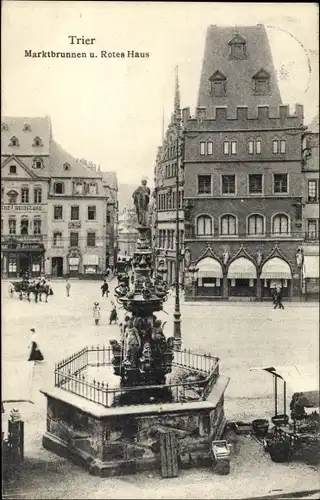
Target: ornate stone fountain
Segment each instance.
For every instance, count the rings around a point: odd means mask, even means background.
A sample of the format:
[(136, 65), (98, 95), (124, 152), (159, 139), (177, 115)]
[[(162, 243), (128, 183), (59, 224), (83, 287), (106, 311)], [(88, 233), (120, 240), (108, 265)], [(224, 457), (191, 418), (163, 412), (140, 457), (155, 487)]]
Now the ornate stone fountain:
[(174, 348), (173, 337), (166, 339), (161, 321), (154, 314), (161, 311), (168, 294), (168, 288), (161, 276), (161, 268), (154, 272), (152, 268), (152, 251), (149, 245), (147, 215), (150, 192), (145, 180), (133, 193), (138, 220), (139, 241), (133, 260), (134, 279), (132, 285), (127, 276), (115, 290), (117, 300), (127, 312), (126, 327), (122, 326), (120, 340), (112, 340), (109, 346), (87, 346), (56, 364), (54, 385), (41, 390), (47, 399), (47, 427), (43, 439), (43, 447), (85, 466), (92, 474), (103, 476), (116, 475), (150, 469), (161, 469), (162, 477), (172, 477), (178, 474), (179, 467), (198, 466), (212, 461), (212, 443), (214, 439), (219, 439), (226, 423), (224, 412), (224, 395), (229, 379), (219, 374), (219, 357)]

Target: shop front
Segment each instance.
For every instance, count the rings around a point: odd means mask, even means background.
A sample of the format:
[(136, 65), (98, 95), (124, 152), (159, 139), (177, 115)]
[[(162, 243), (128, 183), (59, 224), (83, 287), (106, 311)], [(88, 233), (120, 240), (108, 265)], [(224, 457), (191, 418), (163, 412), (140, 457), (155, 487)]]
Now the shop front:
[(223, 272), (222, 267), (218, 260), (210, 257), (205, 257), (205, 258), (197, 262), (196, 266), (198, 269), (195, 293), (196, 296), (201, 297), (218, 297), (216, 298), (222, 297), (223, 279)]
[(28, 276), (29, 278), (38, 277), (44, 273), (44, 256), (45, 250), (42, 244), (17, 243), (8, 245), (8, 248), (3, 248), (2, 253), (3, 256), (2, 261), (2, 276), (5, 278), (19, 278), (23, 276)]
[(99, 271), (99, 256), (94, 254), (88, 254), (83, 256), (83, 278), (88, 279), (96, 279), (101, 278), (101, 271)]
[(305, 298), (311, 300), (319, 300), (319, 265), (320, 267), (319, 255), (304, 255), (303, 274), (303, 290)]
[(255, 265), (252, 261), (247, 258), (243, 257), (239, 257), (232, 261), (229, 266), (227, 274), (228, 286), (228, 293), (229, 297), (256, 297), (257, 287), (257, 270)]
[(278, 257), (274, 257), (266, 261), (262, 268), (260, 277), (262, 285), (262, 299), (271, 299), (275, 288), (282, 288), (282, 293), (283, 297), (292, 297), (292, 276), (291, 269), (288, 263), (284, 260)]

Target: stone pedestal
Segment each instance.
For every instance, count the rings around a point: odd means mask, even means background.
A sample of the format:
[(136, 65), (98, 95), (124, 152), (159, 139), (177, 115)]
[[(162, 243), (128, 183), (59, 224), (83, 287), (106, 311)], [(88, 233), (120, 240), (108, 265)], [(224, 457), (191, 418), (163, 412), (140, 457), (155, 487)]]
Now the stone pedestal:
[(223, 395), (229, 381), (227, 377), (219, 376), (206, 401), (179, 403), (149, 404), (131, 406), (105, 407), (56, 387), (51, 390), (40, 391), (47, 397), (47, 430), (43, 437), (43, 446), (57, 454), (71, 459), (87, 468), (89, 472), (102, 477), (132, 473), (141, 470), (156, 469), (160, 470), (161, 465), (160, 452), (160, 436), (167, 432), (174, 432), (177, 441), (179, 467), (199, 465), (205, 462), (211, 462), (211, 442), (221, 436), (226, 422), (223, 409)]

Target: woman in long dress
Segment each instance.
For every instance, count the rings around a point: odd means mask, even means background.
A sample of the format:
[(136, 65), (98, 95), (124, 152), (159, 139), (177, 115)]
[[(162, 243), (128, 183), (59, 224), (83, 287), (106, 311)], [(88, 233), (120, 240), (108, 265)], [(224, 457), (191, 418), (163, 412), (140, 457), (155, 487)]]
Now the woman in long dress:
[(31, 342), (29, 346), (30, 350), (30, 353), (28, 361), (42, 361), (45, 359), (44, 358), (39, 347), (37, 342), (36, 341), (35, 329), (33, 328), (31, 329), (32, 335)]

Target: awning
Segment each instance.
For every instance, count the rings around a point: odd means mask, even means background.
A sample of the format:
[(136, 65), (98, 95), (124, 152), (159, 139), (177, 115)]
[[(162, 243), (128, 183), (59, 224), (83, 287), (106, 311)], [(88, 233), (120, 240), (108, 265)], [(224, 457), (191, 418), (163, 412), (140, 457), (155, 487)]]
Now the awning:
[(227, 274), (228, 279), (257, 279), (257, 273), (255, 265), (248, 259), (244, 257), (239, 257), (230, 264), (228, 271), (228, 276)]
[(83, 265), (88, 265), (88, 266), (92, 265), (93, 266), (97, 266), (99, 263), (99, 256), (97, 255), (84, 255), (83, 258)]
[(17, 362), (2, 362), (2, 390), (1, 399), (3, 403), (8, 402), (28, 402), (33, 403), (32, 398), (32, 387), (34, 375), (35, 362), (29, 361)]
[(263, 266), (261, 274), (261, 279), (282, 279), (291, 280), (292, 278), (291, 271), (290, 267), (284, 260), (277, 257), (274, 257), (267, 261)]
[(304, 367), (293, 365), (292, 366), (280, 367), (254, 367), (249, 370), (263, 370), (268, 372), (276, 377), (283, 379), (294, 393), (301, 392), (305, 394), (309, 395), (310, 401), (314, 402), (319, 403), (319, 396), (317, 400), (315, 396), (315, 392), (319, 395), (319, 377), (316, 368), (313, 369), (309, 367), (304, 368)]
[(70, 258), (69, 259), (69, 265), (72, 266), (77, 266), (79, 265), (79, 261), (80, 261), (79, 257), (72, 257)]
[(198, 271), (198, 278), (222, 278), (223, 276), (221, 264), (215, 259), (210, 257), (206, 257), (197, 263)]
[(305, 278), (319, 278), (319, 255), (315, 256), (305, 256), (304, 259), (304, 266), (303, 273)]

